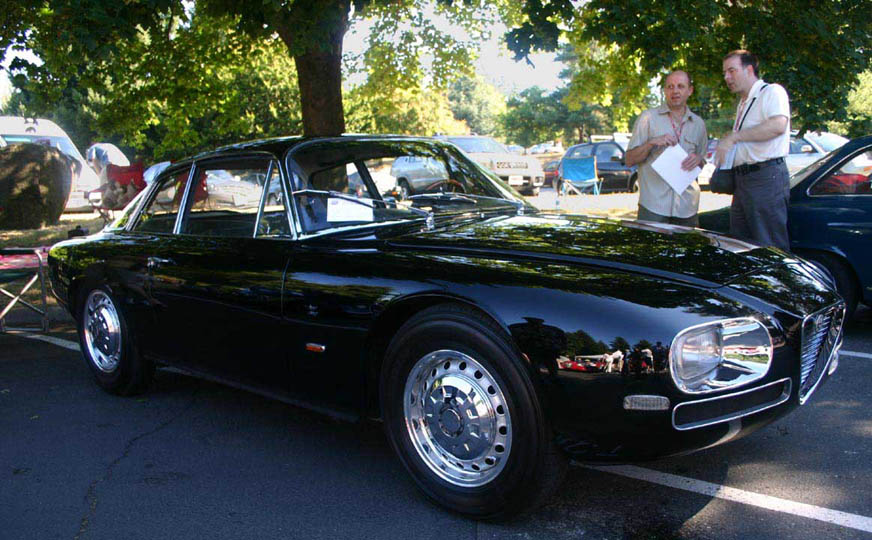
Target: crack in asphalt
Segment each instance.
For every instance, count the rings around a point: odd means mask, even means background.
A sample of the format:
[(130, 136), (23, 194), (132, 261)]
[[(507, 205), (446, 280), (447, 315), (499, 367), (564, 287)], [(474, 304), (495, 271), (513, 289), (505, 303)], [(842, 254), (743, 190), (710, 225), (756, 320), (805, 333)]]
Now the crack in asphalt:
[(194, 390), (188, 403), (177, 414), (148, 431), (135, 436), (126, 442), (123, 453), (109, 464), (106, 468), (105, 472), (101, 477), (94, 480), (89, 486), (85, 498), (88, 502), (89, 506), (87, 513), (81, 519), (79, 529), (73, 540), (80, 540), (83, 535), (87, 533), (90, 522), (96, 512), (98, 504), (98, 498), (96, 492), (98, 485), (111, 478), (114, 467), (128, 457), (135, 443), (144, 438), (160, 431), (168, 426), (180, 418), (193, 407), (199, 390), (199, 386)]

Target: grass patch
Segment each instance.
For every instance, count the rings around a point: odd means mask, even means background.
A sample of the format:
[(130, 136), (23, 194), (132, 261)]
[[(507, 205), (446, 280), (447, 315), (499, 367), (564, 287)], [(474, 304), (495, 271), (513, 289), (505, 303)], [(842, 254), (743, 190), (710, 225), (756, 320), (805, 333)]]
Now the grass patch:
[(78, 225), (92, 234), (103, 228), (103, 220), (95, 214), (64, 214), (59, 224), (30, 230), (0, 230), (0, 248), (17, 247), (32, 247), (49, 246), (68, 238), (67, 232)]

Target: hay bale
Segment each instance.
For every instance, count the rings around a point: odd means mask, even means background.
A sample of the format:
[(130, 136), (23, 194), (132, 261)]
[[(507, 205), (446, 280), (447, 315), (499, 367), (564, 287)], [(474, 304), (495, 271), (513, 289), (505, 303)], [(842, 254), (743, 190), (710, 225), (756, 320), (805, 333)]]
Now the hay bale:
[(42, 145), (25, 143), (12, 145), (0, 149), (0, 230), (25, 229), (35, 229), (47, 225), (57, 224), (66, 204), (71, 190), (73, 161), (56, 149)]

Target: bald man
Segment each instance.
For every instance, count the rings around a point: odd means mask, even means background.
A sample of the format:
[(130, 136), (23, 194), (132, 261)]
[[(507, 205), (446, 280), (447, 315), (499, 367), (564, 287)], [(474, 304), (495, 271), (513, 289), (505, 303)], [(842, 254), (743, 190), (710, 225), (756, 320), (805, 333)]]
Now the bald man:
[(664, 83), (664, 103), (659, 107), (644, 111), (636, 121), (626, 157), (626, 166), (638, 165), (639, 196), (638, 219), (694, 227), (698, 226), (699, 186), (695, 179), (682, 193), (677, 193), (653, 168), (651, 164), (667, 146), (679, 144), (689, 155), (681, 164), (682, 169), (690, 170), (705, 163), (704, 157), (707, 145), (707, 134), (704, 121), (687, 107), (686, 103), (694, 89), (688, 73), (677, 69), (667, 76)]

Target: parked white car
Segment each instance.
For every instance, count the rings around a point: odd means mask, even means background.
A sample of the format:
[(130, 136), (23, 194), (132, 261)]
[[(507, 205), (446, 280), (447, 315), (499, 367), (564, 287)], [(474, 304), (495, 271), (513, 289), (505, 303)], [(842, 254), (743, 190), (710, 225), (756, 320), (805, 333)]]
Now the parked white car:
[(824, 156), (826, 154), (842, 146), (850, 140), (846, 138), (832, 133), (824, 132), (806, 132), (802, 138), (798, 138), (795, 131), (791, 136), (789, 153), (786, 159), (788, 170), (791, 175), (795, 173)]
[(544, 182), (544, 172), (541, 164), (537, 158), (529, 156), (520, 156), (509, 151), (506, 147), (489, 137), (479, 136), (437, 136), (436, 139), (445, 140), (457, 146), (478, 163), (496, 173), (502, 180), (522, 193), (528, 195), (537, 195)]
[(64, 211), (92, 211), (92, 206), (88, 199), (88, 192), (97, 189), (100, 185), (100, 181), (96, 173), (88, 164), (65, 132), (56, 124), (49, 120), (7, 116), (2, 116), (0, 120), (0, 139), (8, 145), (27, 143), (41, 144), (55, 148), (77, 163), (74, 171), (70, 194)]

